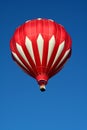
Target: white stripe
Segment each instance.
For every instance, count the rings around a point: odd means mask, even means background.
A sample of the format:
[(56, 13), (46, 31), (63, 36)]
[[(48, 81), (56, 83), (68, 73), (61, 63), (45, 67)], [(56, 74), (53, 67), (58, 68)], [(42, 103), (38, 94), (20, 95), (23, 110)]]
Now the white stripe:
[(29, 65), (30, 65), (26, 56), (21, 46), (21, 44), (20, 46), (17, 42), (16, 45), (18, 51), (22, 57), (27, 63)]
[(49, 41), (48, 51), (47, 64), (48, 64), (50, 58), (54, 48), (55, 44), (55, 39), (54, 34)]
[(62, 58), (56, 68), (58, 68), (58, 67), (65, 59), (68, 55), (70, 51), (70, 50), (71, 49), (67, 50)]
[(33, 50), (32, 45), (32, 41), (26, 36), (25, 44), (28, 51), (34, 63), (37, 64), (35, 62)]
[(59, 46), (54, 60), (53, 62), (53, 66), (57, 60), (62, 52), (64, 48), (65, 42), (64, 40)]
[(49, 20), (53, 22), (55, 21), (52, 19), (47, 19)]
[(43, 50), (44, 39), (43, 39), (41, 34), (39, 34), (37, 40), (37, 42), (39, 53), (41, 64), (42, 62)]
[(32, 20), (28, 20), (24, 22), (27, 23)]
[(22, 62), (19, 58), (16, 53), (12, 52), (12, 53), (14, 57), (25, 69), (29, 71), (28, 69)]
[(37, 20), (42, 20), (42, 18), (37, 18)]

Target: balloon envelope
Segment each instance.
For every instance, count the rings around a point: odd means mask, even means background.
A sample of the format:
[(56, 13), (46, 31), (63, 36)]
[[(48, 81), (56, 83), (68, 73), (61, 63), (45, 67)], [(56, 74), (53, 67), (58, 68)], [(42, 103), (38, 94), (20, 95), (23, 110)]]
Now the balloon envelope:
[(45, 89), (45, 85), (46, 85), (49, 78), (50, 78), (60, 71), (63, 67), (68, 58), (70, 57), (71, 53), (71, 39), (69, 35), (63, 26), (57, 23), (52, 20), (46, 19), (40, 19), (40, 18), (38, 19), (30, 20), (26, 22), (20, 26), (16, 29), (12, 38), (11, 39), (10, 43), (10, 47), (12, 55), (13, 58), (20, 67), (29, 75), (36, 79), (38, 83), (40, 86), (41, 91), (44, 91)]

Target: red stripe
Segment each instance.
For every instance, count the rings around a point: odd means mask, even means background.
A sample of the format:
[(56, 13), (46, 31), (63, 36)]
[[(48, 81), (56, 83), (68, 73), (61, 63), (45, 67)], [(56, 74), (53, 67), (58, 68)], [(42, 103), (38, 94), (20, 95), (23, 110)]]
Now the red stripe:
[(50, 68), (52, 65), (57, 52), (60, 42), (60, 26), (56, 26), (57, 28), (56, 32), (55, 32), (54, 36), (56, 36), (55, 39), (56, 44), (55, 44), (52, 55), (51, 56), (49, 62), (47, 66), (47, 73), (48, 73)]

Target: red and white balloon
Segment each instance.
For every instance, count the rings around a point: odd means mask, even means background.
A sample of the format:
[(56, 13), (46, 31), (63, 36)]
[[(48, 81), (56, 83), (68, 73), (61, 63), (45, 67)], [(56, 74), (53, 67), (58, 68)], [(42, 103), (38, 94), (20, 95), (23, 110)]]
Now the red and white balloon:
[(40, 19), (40, 18), (38, 19), (30, 20), (26, 22), (22, 25), (18, 27), (14, 33), (13, 37), (11, 39), (10, 43), (10, 47), (12, 55), (13, 58), (20, 67), (28, 74), (37, 80), (37, 81), (40, 86), (41, 91), (44, 91), (45, 89), (45, 85), (46, 85), (49, 78), (50, 78), (61, 70), (68, 58), (70, 57), (71, 53), (71, 43), (72, 45), (71, 39), (68, 33), (67, 33), (65, 29), (62, 25), (58, 24), (52, 20), (46, 19)]

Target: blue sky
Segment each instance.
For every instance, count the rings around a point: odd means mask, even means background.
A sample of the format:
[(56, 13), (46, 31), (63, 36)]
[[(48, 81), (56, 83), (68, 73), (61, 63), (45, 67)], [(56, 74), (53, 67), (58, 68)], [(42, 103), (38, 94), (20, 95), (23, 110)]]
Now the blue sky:
[[(0, 130), (49, 130), (87, 130), (87, 49), (86, 51), (87, 45), (87, 5), (86, 0), (82, 0), (78, 1), (74, 0), (73, 1), (65, 0), (60, 1), (58, 0), (45, 0), (43, 1), (39, 0), (35, 1), (25, 0), (17, 0), (13, 1), (9, 0), (1, 0), (0, 3)], [(10, 50), (9, 43), (15, 29), (17, 27), (29, 19), (39, 18), (38, 17), (46, 18), (50, 18), (63, 25), (71, 36), (72, 38), (72, 55), (70, 59), (66, 64), (63, 70), (58, 74), (51, 79), (50, 79), (46, 88), (46, 92), (41, 93), (37, 84), (36, 81), (23, 72), (13, 61), (10, 54)]]

